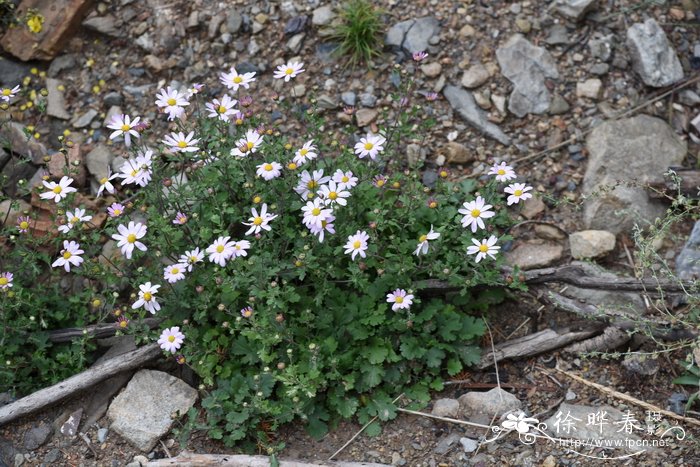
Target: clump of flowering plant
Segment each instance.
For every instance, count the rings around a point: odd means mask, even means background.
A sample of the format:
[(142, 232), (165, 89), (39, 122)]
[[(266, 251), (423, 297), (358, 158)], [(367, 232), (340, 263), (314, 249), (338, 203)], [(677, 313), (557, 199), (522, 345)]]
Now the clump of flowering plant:
[[(70, 214), (46, 240), (52, 255), (30, 254), (35, 265), (0, 262), (0, 305), (18, 315), (32, 306), (31, 281), (48, 265), (46, 280), (53, 288), (69, 278), (106, 300), (103, 309), (120, 313), (82, 314), (78, 325), (114, 320), (116, 329), (158, 342), (168, 356), (192, 367), (201, 380), (203, 418), (193, 408), (188, 427), (208, 430), (209, 435), (230, 444), (266, 442), (257, 430), (263, 422), (272, 428), (300, 418), (314, 435), (322, 434), (331, 420), (356, 415), (362, 424), (377, 415), (382, 421), (396, 416), (392, 401), (399, 390), (418, 403), (427, 401), (430, 389), (441, 389), (443, 372), (453, 375), (480, 358), (476, 339), (485, 331), (480, 314), (503, 294), (498, 255), (515, 205), (526, 201), (530, 188), (521, 183), (505, 184), (517, 177), (511, 166), (495, 164), (487, 181), (449, 182), (447, 171), (431, 189), (400, 162), (398, 140), (422, 113), (419, 105), (408, 109), (405, 95), (396, 98), (394, 113), (400, 116), (383, 131), (358, 135), (338, 134), (329, 140), (322, 130), (323, 115), (314, 108), (304, 111), (294, 97), (274, 99), (289, 123), (302, 123), (303, 133), (284, 132), (270, 122), (260, 88), (272, 78), (231, 70), (217, 76), (233, 95), (207, 96), (206, 86), (195, 84), (190, 90), (167, 87), (152, 97), (162, 114), (160, 121), (144, 124), (139, 116), (118, 115), (108, 125), (111, 139), (124, 150), (125, 162), (119, 172), (100, 183), (110, 197), (102, 208), (104, 225), (90, 230), (96, 213), (77, 206), (69, 172), (58, 182), (44, 181), (40, 197)], [(273, 73), (283, 83), (304, 78), (304, 63), (287, 62)], [(459, 292), (448, 298), (423, 293), (436, 279)], [(12, 238), (14, 251), (30, 251), (39, 241), (25, 234)], [(149, 332), (143, 319), (153, 315), (162, 320), (159, 330)], [(31, 220), (4, 226), (3, 231), (27, 230)], [(50, 326), (67, 322), (53, 319)]]

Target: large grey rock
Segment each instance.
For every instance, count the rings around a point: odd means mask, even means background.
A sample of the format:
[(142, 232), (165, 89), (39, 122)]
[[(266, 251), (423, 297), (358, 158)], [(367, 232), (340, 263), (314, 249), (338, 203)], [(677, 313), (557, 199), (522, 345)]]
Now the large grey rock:
[(171, 429), (174, 420), (173, 415), (177, 413), (184, 414), (193, 406), (197, 398), (197, 392), (181, 380), (163, 372), (151, 370), (142, 370), (136, 373), (123, 392), (114, 399), (108, 410), (108, 416), (112, 421), (111, 429), (126, 439), (129, 443), (145, 452), (150, 451), (161, 437)]
[(46, 443), (52, 433), (52, 429), (50, 424), (43, 423), (39, 425), (32, 428), (25, 433), (23, 442), (25, 449), (31, 451), (36, 449)]
[[(596, 440), (620, 440), (623, 448), (629, 449), (634, 447), (635, 442), (640, 439), (635, 433), (639, 430), (633, 427), (630, 434), (623, 427), (626, 414), (610, 406), (590, 406), (562, 403), (555, 414), (545, 421), (547, 427), (546, 431), (553, 436), (563, 438), (570, 438), (592, 442)], [(634, 424), (639, 427), (645, 427), (645, 421), (634, 420)]]
[(336, 16), (333, 10), (331, 5), (324, 5), (317, 8), (313, 11), (312, 18), (312, 24), (316, 26), (325, 26), (331, 23), (331, 22)]
[(597, 0), (558, 0), (555, 4), (556, 10), (561, 14), (576, 21), (578, 21), (584, 17), (586, 13), (590, 11), (596, 4)]
[(613, 233), (603, 230), (585, 230), (572, 233), (568, 236), (572, 258), (579, 259), (596, 258), (605, 255), (614, 249), (616, 239)]
[(88, 18), (83, 21), (82, 25), (87, 28), (100, 33), (114, 37), (119, 37), (121, 33), (118, 26), (117, 19), (112, 15), (108, 15), (102, 16), (96, 16)]
[(63, 92), (58, 89), (63, 84), (59, 80), (51, 78), (46, 78), (46, 88), (48, 92), (46, 112), (50, 116), (61, 119), (66, 120), (70, 119), (71, 116), (66, 108), (66, 104)]
[(633, 64), (633, 68), (640, 76), (646, 85), (654, 87), (664, 87), (675, 83), (683, 79), (684, 75), (681, 64), (674, 50), (668, 40), (663, 30), (655, 20), (651, 18), (642, 23), (636, 23), (627, 30), (627, 45)]
[(543, 242), (525, 242), (520, 244), (511, 251), (504, 254), (507, 263), (513, 266), (517, 266), (523, 270), (545, 267), (549, 266), (561, 259), (563, 252), (563, 247), (557, 243)]
[(501, 47), (497, 49), (496, 55), (503, 75), (513, 83), (514, 87), (509, 102), (509, 110), (517, 116), (522, 117), (529, 113), (540, 114), (548, 110), (550, 105), (551, 95), (545, 84), (545, 78), (555, 79), (559, 77), (555, 62), (547, 50), (533, 45), (522, 34), (515, 34)]
[(73, 126), (76, 128), (85, 128), (98, 116), (99, 112), (94, 109), (89, 109), (73, 122)]
[(409, 53), (424, 51), (428, 48), (430, 38), (439, 33), (440, 27), (439, 21), (435, 17), (429, 16), (418, 18), (400, 22), (391, 27), (387, 33), (385, 40), (386, 45), (394, 48), (401, 49)]
[(689, 238), (680, 253), (676, 259), (676, 271), (680, 279), (687, 280), (696, 279), (700, 278), (700, 221), (697, 221), (694, 226)]
[(504, 145), (510, 145), (510, 138), (496, 125), (488, 121), (485, 113), (478, 107), (472, 94), (464, 89), (449, 85), (444, 88), (443, 93), (453, 109), (464, 119), (475, 128)]
[(442, 417), (455, 418), (458, 416), (460, 405), (458, 401), (454, 399), (446, 398), (436, 400), (433, 404), (433, 407), (430, 414)]
[(0, 126), (0, 141), (4, 147), (15, 153), (30, 159), (35, 164), (39, 164), (43, 163), (43, 158), (48, 154), (45, 146), (37, 141), (30, 135), (28, 136), (23, 125), (17, 122), (9, 122)]
[(0, 57), (0, 83), (4, 87), (13, 87), (16, 85), (21, 84), (23, 78), (29, 74), (31, 67), (30, 65), (8, 59), (4, 57)]
[(606, 122), (595, 128), (587, 137), (586, 143), (589, 154), (587, 169), (583, 181), (582, 191), (585, 196), (583, 217), (586, 228), (591, 229), (607, 230), (615, 234), (629, 230), (637, 223), (652, 222), (665, 211), (665, 207), (661, 202), (649, 199), (644, 187), (625, 186), (617, 181), (634, 181), (643, 184), (663, 173), (671, 166), (681, 165), (686, 153), (686, 144), (680, 140), (669, 125), (660, 119), (644, 115), (640, 115), (632, 118)]
[(522, 408), (522, 403), (518, 398), (511, 394), (499, 388), (495, 388), (485, 392), (472, 391), (462, 395), (458, 399), (463, 416), (468, 419), (475, 416), (498, 417), (508, 412)]

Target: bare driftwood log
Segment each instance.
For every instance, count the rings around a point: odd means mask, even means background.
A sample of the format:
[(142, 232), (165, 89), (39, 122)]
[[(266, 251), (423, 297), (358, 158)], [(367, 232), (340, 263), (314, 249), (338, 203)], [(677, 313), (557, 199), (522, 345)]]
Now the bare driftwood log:
[[(577, 300), (569, 298), (555, 292), (549, 291), (539, 299), (562, 310), (576, 314), (589, 319), (602, 319), (623, 331), (631, 330), (637, 330), (645, 326), (625, 315), (604, 310), (591, 304), (582, 303)], [(696, 330), (674, 328), (663, 323), (658, 323), (653, 326), (646, 326), (647, 330), (657, 339), (669, 341), (690, 340), (697, 338), (700, 332)]]
[(490, 348), (484, 349), (484, 354), (481, 360), (475, 367), (482, 369), (486, 368), (494, 364), (494, 360), (499, 361), (511, 358), (520, 358), (533, 356), (548, 351), (556, 349), (581, 340), (589, 338), (601, 330), (592, 323), (591, 328), (577, 331), (572, 331), (568, 329), (564, 329), (559, 332), (550, 329), (546, 329), (542, 331), (519, 338), (500, 343), (495, 346), (495, 353)]
[(625, 344), (630, 340), (630, 336), (625, 332), (614, 326), (610, 326), (605, 329), (603, 333), (599, 335), (570, 345), (564, 349), (565, 352), (574, 353), (582, 353), (598, 351), (599, 352), (603, 352), (613, 350)]
[(680, 186), (676, 186), (674, 182), (668, 179), (663, 181), (649, 183), (651, 189), (647, 191), (650, 197), (660, 198), (665, 195), (670, 196), (677, 196), (678, 192), (691, 199), (696, 199), (700, 197), (700, 170), (691, 168), (671, 167), (677, 174), (680, 178)]
[(104, 362), (52, 386), (42, 389), (12, 403), (0, 407), (0, 426), (5, 424), (15, 419), (31, 413), (58, 402), (78, 392), (86, 389), (101, 381), (113, 376), (121, 372), (134, 369), (156, 359), (161, 355), (161, 351), (157, 343), (153, 343)]
[[(82, 337), (86, 335), (96, 338), (104, 338), (114, 336), (118, 328), (116, 323), (104, 323), (80, 328), (69, 328), (51, 331), (49, 333), (49, 341), (56, 343), (68, 342), (77, 337)], [(150, 329), (155, 328), (161, 321), (161, 320), (154, 318), (146, 318), (138, 323), (147, 324)]]
[[(270, 458), (266, 456), (232, 455), (204, 454), (198, 454), (183, 452), (179, 456), (171, 458), (154, 460), (148, 463), (146, 467), (164, 467), (168, 466), (189, 467), (208, 467), (217, 466), (240, 467), (270, 467)], [(317, 467), (320, 465), (324, 466), (347, 467), (390, 467), (386, 464), (362, 462), (324, 461), (320, 463), (311, 463), (307, 462), (286, 460), (279, 460), (279, 467)]]
[[(564, 265), (566, 266), (520, 271), (521, 280), (529, 285), (558, 282), (573, 285), (581, 288), (639, 292), (645, 291), (650, 294), (654, 294), (661, 290), (664, 294), (677, 293), (682, 293), (697, 286), (695, 281), (686, 281), (682, 282), (663, 280), (628, 278), (623, 277), (611, 279), (588, 275), (582, 267), (574, 265)], [(456, 291), (461, 288), (439, 280), (427, 280), (416, 283), (414, 287), (424, 293), (444, 292)], [(501, 270), (505, 277), (514, 273), (512, 269), (506, 267)]]

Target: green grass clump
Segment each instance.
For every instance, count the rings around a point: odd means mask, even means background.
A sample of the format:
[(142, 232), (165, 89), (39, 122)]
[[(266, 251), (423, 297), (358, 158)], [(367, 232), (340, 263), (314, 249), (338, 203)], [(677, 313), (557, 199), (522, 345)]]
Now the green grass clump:
[(383, 26), (381, 20), (382, 11), (367, 0), (350, 0), (343, 7), (340, 14), (341, 21), (339, 25), (335, 27), (332, 38), (340, 43), (336, 52), (340, 55), (349, 57), (348, 64), (355, 66), (363, 62), (368, 64), (372, 58), (380, 55), (383, 43)]

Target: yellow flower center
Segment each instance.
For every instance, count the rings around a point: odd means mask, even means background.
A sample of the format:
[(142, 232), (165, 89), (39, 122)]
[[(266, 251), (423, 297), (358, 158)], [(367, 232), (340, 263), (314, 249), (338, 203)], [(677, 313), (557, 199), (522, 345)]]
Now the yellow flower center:
[(395, 302), (399, 304), (403, 303), (404, 299), (404, 298), (400, 296), (396, 296), (395, 298)]
[(429, 207), (432, 209), (435, 209), (437, 206), (437, 202), (433, 201), (429, 203)]
[(222, 114), (226, 113), (228, 109), (225, 106), (221, 105), (218, 108), (218, 112)]
[(0, 277), (0, 286), (4, 286), (8, 284), (9, 282), (9, 280), (5, 277)]
[(233, 78), (233, 82), (237, 84), (239, 84), (243, 81), (242, 77), (238, 76), (236, 76)]
[(171, 274), (176, 275), (180, 273), (179, 269), (175, 267), (176, 268), (171, 268)]
[(479, 209), (473, 209), (471, 212), (471, 216), (474, 218), (476, 218), (480, 216), (481, 212)]
[(197, 256), (191, 255), (189, 259), (190, 263), (194, 263), (197, 262), (198, 259)]
[(167, 101), (168, 106), (175, 106), (177, 103), (176, 99), (172, 98), (169, 98)]
[(24, 230), (28, 229), (29, 225), (30, 224), (26, 221), (21, 221), (19, 225), (20, 229)]
[(235, 120), (236, 125), (241, 125), (243, 122), (243, 120), (239, 118)]
[(58, 185), (51, 190), (56, 194), (60, 194), (62, 191), (62, 189), (60, 185)]
[(322, 220), (321, 224), (322, 226), (322, 228), (325, 228), (326, 227), (328, 222), (326, 220)]
[(364, 145), (365, 150), (370, 150), (375, 146), (372, 143), (368, 142)]
[(132, 170), (132, 172), (130, 174), (131, 177), (135, 177), (138, 173), (138, 170)]
[(263, 219), (260, 217), (255, 217), (253, 224), (257, 226), (261, 225), (263, 223)]
[(329, 192), (329, 195), (328, 195), (331, 200), (336, 200), (338, 196), (336, 192), (334, 191)]
[(285, 74), (288, 75), (294, 74), (292, 73), (294, 72), (293, 68), (288, 68), (285, 70)]
[(255, 196), (253, 199), (253, 201), (255, 204), (259, 204), (262, 200), (263, 199), (259, 196)]
[(136, 239), (137, 239), (136, 235), (132, 233), (133, 234), (129, 234), (126, 239), (128, 243), (135, 243)]
[(253, 148), (255, 146), (253, 142), (248, 141), (246, 144), (247, 149), (249, 150)]
[(523, 191), (521, 190), (515, 190), (513, 194), (517, 197), (520, 197), (523, 193)]
[(2, 94), (3, 96), (7, 96), (11, 95), (11, 89), (6, 88), (2, 90)]
[(311, 180), (307, 183), (307, 187), (311, 190), (312, 190), (318, 186), (318, 184), (315, 180)]
[(80, 219), (79, 218), (74, 216), (74, 217), (71, 218), (70, 222), (74, 224), (80, 221)]
[(290, 162), (287, 166), (289, 170), (294, 170), (298, 167), (296, 163), (292, 162)]
[(119, 209), (114, 209), (113, 211), (115, 216), (119, 216), (120, 215), (122, 211)]
[(72, 257), (72, 255), (69, 251), (65, 251), (63, 254), (63, 258), (67, 260), (68, 259)]
[(126, 328), (128, 324), (129, 323), (125, 320), (121, 320), (119, 323), (119, 326), (122, 328)]
[(143, 299), (146, 301), (151, 301), (152, 297), (152, 293), (149, 292), (145, 292), (143, 295)]
[(121, 131), (126, 132), (130, 130), (131, 129), (130, 125), (124, 124), (121, 127)]
[(216, 248), (216, 252), (218, 253), (222, 253), (224, 251), (225, 247), (222, 245), (218, 245)]
[(445, 178), (449, 175), (448, 174), (447, 171), (444, 170), (440, 172), (440, 177)]
[(383, 180), (377, 180), (376, 184), (378, 187), (382, 187), (385, 183), (385, 181)]
[(321, 211), (320, 208), (313, 208), (311, 212), (312, 214), (312, 215), (316, 216), (320, 215)]
[(175, 336), (173, 335), (169, 335), (171, 336), (168, 336), (167, 340), (172, 343), (175, 342)]
[(504, 169), (498, 169), (497, 174), (503, 176), (501, 175), (505, 175), (505, 173), (506, 173)]
[(488, 251), (488, 245), (484, 244), (483, 244), (479, 246), (479, 251), (484, 253)]
[(265, 164), (264, 166), (264, 170), (267, 171), (271, 171), (273, 168), (274, 167), (270, 164)]
[(421, 243), (426, 241), (427, 239), (427, 235), (421, 235), (419, 238), (419, 242), (421, 242)]
[(307, 156), (305, 155), (309, 153), (308, 149), (304, 148), (303, 147), (300, 151), (300, 155), (305, 156)]
[(102, 177), (104, 178), (100, 179), (100, 184), (103, 185), (107, 183), (108, 182), (108, 178), (106, 177)]
[(235, 247), (236, 250), (241, 250), (241, 246), (238, 244), (236, 244)]
[(347, 176), (344, 176), (341, 178), (341, 182), (346, 183), (350, 180), (349, 179)]
[(361, 245), (361, 242), (358, 240), (356, 240), (353, 244), (353, 248), (355, 249), (359, 249)]
[(177, 145), (179, 148), (183, 148), (187, 147), (187, 142), (185, 141), (179, 141), (177, 144)]

